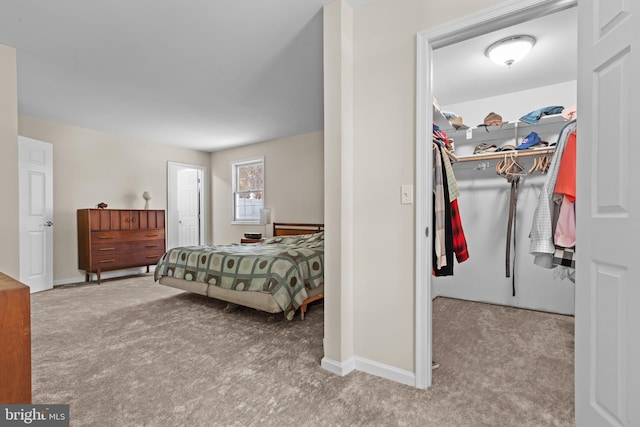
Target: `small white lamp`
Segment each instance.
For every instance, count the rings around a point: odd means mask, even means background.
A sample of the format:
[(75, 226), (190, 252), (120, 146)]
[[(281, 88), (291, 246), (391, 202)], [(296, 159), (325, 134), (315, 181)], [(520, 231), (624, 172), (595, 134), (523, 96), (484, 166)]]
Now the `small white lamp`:
[(271, 223), (271, 209), (269, 208), (263, 208), (261, 209), (260, 210), (260, 223), (261, 225), (265, 225), (265, 236), (267, 236), (267, 230), (268, 232), (266, 225)]
[(149, 209), (149, 200), (152, 198), (150, 192), (148, 191), (144, 191), (142, 196), (145, 201), (145, 205), (144, 209), (147, 210)]
[(534, 37), (526, 35), (518, 35), (516, 36), (511, 36), (500, 40), (490, 45), (485, 51), (485, 55), (498, 65), (506, 65), (509, 69), (512, 64), (522, 59), (530, 52), (536, 41)]

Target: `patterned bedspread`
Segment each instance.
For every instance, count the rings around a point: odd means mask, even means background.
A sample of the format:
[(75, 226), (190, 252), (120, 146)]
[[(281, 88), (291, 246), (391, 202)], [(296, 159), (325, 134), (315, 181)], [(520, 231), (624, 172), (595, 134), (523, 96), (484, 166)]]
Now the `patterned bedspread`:
[(262, 244), (212, 246), (180, 247), (171, 249), (165, 253), (156, 266), (154, 277), (156, 281), (165, 276), (191, 281), (202, 282), (232, 290), (266, 292), (271, 293), (287, 318), (292, 319), (295, 312), (307, 296), (307, 290), (323, 285), (324, 259), (324, 231), (315, 234), (277, 237), (266, 239)]

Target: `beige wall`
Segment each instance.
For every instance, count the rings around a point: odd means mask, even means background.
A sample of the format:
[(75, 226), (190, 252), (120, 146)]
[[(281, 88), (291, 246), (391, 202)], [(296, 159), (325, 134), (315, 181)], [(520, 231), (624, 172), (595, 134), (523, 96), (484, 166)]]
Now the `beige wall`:
[(143, 209), (145, 202), (141, 195), (145, 191), (151, 192), (150, 208), (167, 210), (167, 161), (198, 165), (208, 167), (211, 153), (164, 145), (32, 118), (19, 116), (19, 134), (28, 137), (53, 144), (54, 172), (54, 284), (84, 280), (84, 274), (77, 269), (77, 246), (76, 209), (94, 207), (101, 202), (107, 203), (110, 208), (122, 208)]
[(353, 224), (353, 177), (354, 173), (353, 142), (353, 10), (343, 2), (334, 2), (327, 5), (324, 10), (324, 103), (325, 141), (331, 141), (325, 144), (325, 220), (326, 227), (325, 240), (325, 339), (324, 343), (325, 357), (333, 361), (344, 361), (353, 355)]
[(212, 201), (213, 243), (218, 244), (238, 243), (245, 232), (256, 231), (266, 235), (266, 227), (262, 225), (247, 225), (231, 224), (231, 190), (231, 162), (263, 156), (265, 164), (265, 205), (272, 210), (272, 222), (292, 222), (323, 223), (324, 196), (323, 177), (323, 132), (314, 132), (295, 136), (212, 153), (211, 158)]
[[(353, 301), (354, 323), (353, 334), (355, 355), (408, 371), (414, 372), (414, 318), (415, 312), (414, 289), (414, 205), (400, 205), (400, 185), (416, 183), (414, 178), (416, 78), (416, 33), (502, 2), (498, 0), (454, 0), (443, 2), (424, 0), (376, 0), (355, 9), (353, 19), (353, 67), (354, 71), (353, 136), (353, 189), (346, 189), (353, 192), (353, 224), (342, 224), (342, 229), (353, 228)], [(327, 192), (327, 205), (338, 205), (341, 195)], [(339, 327), (324, 333), (335, 341), (341, 333)], [(326, 168), (332, 170), (341, 167), (328, 157)], [(326, 127), (325, 132), (328, 137), (340, 132)], [(340, 108), (339, 101), (334, 100), (335, 105), (325, 105), (325, 109)], [(342, 144), (339, 140), (327, 138), (325, 144)], [(325, 52), (325, 58), (334, 56), (335, 52)]]
[(19, 280), (19, 253), (17, 249), (19, 245), (18, 224), (19, 215), (18, 206), (18, 160), (17, 131), (18, 127), (17, 96), (16, 53), (15, 49), (0, 44), (0, 237), (0, 271), (14, 278)]

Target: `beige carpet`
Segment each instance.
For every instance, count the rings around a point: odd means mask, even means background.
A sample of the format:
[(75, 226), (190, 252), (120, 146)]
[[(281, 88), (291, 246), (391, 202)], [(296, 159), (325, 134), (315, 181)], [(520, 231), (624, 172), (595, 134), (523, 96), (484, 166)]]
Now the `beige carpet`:
[(154, 284), (150, 274), (122, 280), (106, 280), (100, 285), (67, 286), (32, 295), (33, 403), (70, 403), (71, 426), (482, 426), (573, 426), (573, 318), (569, 317), (443, 298), (434, 300), (434, 355), (441, 366), (434, 371), (434, 385), (429, 391), (419, 390), (356, 371), (343, 378), (322, 370), (323, 302), (312, 304), (305, 320), (286, 321), (283, 317), (242, 308), (227, 312), (224, 303)]

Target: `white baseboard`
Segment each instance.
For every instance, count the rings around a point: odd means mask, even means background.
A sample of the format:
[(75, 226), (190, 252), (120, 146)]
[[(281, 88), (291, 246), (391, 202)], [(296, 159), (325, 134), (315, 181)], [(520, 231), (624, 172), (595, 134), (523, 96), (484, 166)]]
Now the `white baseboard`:
[[(106, 272), (101, 272), (101, 280), (106, 279), (110, 279), (124, 277), (133, 275), (146, 273), (146, 267), (139, 267), (141, 268), (136, 268)], [(71, 284), (84, 283), (85, 281), (85, 275), (70, 278), (54, 280), (53, 286), (58, 286)], [(150, 272), (153, 272), (155, 270), (155, 266), (150, 266)], [(95, 274), (92, 274), (90, 279), (95, 281)]]
[(339, 362), (329, 358), (323, 357), (321, 361), (321, 367), (330, 372), (340, 376), (344, 376), (348, 374), (354, 370), (354, 357), (350, 358), (343, 362)]
[(415, 386), (415, 373), (365, 358), (354, 356), (343, 362), (339, 362), (326, 357), (323, 358), (321, 364), (322, 368), (337, 375), (344, 376), (355, 370), (361, 371), (373, 375), (403, 384), (411, 386)]

